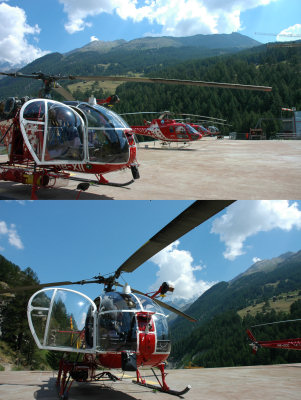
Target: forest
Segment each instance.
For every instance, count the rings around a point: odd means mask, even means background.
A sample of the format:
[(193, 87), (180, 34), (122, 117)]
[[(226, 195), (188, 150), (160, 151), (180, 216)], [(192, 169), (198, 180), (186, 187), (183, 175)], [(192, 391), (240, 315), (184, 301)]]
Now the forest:
[(251, 351), (250, 342), (247, 337), (246, 330), (257, 324), (263, 324), (280, 321), (289, 321), (299, 319), (299, 321), (289, 322), (282, 322), (278, 324), (268, 325), (251, 329), (257, 340), (272, 340), (301, 338), (301, 301), (299, 300), (292, 304), (289, 314), (281, 312), (277, 313), (273, 310), (265, 313), (259, 313), (255, 316), (248, 316), (241, 318), (235, 311), (231, 310), (218, 315), (201, 327), (193, 331), (190, 336), (174, 344), (172, 350), (169, 360), (173, 366), (182, 368), (189, 365), (194, 366), (207, 367), (228, 367), (250, 365), (280, 364), (283, 363), (301, 363), (301, 352), (293, 350), (259, 348), (258, 352), (255, 354)]
[(264, 119), (262, 126), (269, 139), (281, 129), (279, 122), (282, 107), (296, 107), (297, 111), (301, 109), (301, 78), (300, 74), (301, 58), (301, 50), (297, 48), (267, 49), (259, 48), (245, 51), (235, 55), (215, 57), (202, 60), (193, 60), (158, 71), (151, 76), (159, 76), (164, 78), (183, 79), (262, 85), (272, 87), (272, 92), (260, 92), (243, 90), (210, 88), (203, 88), (160, 85), (123, 84), (115, 91), (122, 101), (114, 109), (120, 113), (134, 111), (158, 111), (167, 110), (177, 112), (205, 115), (217, 118), (225, 118), (230, 126), (223, 127), (223, 133), (227, 134), (232, 131), (241, 132), (249, 132), (249, 128), (255, 128), (257, 123), (260, 118)]
[[(0, 295), (0, 355), (3, 359), (3, 355), (12, 355), (8, 358), (15, 364), (16, 369), (27, 367), (34, 369), (43, 369), (48, 368), (48, 364), (45, 358), (46, 354), (38, 349), (34, 341), (29, 328), (27, 320), (27, 312), (26, 314), (28, 300), (35, 290), (26, 292), (26, 297), (22, 291), (21, 294), (8, 294)], [(6, 289), (8, 287), (29, 286), (39, 284), (38, 278), (34, 271), (29, 267), (23, 270), (0, 255), (0, 288)]]
[[(196, 59), (166, 67), (155, 66), (149, 71), (148, 76), (172, 79), (197, 80), (219, 82), (226, 82), (259, 85), (272, 87), (272, 92), (260, 92), (244, 90), (181, 86), (128, 83), (122, 84), (117, 88), (116, 93), (121, 100), (114, 108), (117, 113), (138, 112), (159, 112), (167, 110), (177, 113), (189, 113), (225, 119), (230, 126), (222, 126), (222, 133), (226, 135), (230, 132), (249, 132), (249, 128), (256, 128), (261, 118), (260, 124), (269, 139), (274, 137), (276, 132), (281, 132), (281, 125), (280, 120), (282, 107), (301, 109), (301, 78), (300, 74), (301, 58), (301, 48), (268, 48), (264, 46), (260, 46), (253, 49), (240, 52), (234, 55), (226, 55), (201, 59)], [(110, 94), (100, 90), (100, 84), (96, 83), (92, 89), (96, 98), (103, 98)], [(129, 125), (140, 124), (145, 117), (126, 116)], [(76, 98), (83, 100), (91, 95), (91, 91), (82, 92), (79, 90), (73, 93)]]

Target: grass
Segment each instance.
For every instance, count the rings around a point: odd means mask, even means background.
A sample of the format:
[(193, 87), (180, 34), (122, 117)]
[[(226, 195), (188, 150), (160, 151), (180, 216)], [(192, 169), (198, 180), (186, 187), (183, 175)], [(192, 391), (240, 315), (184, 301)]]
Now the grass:
[[(77, 90), (81, 90), (79, 91), (84, 92), (87, 90), (91, 91), (91, 95), (96, 89), (97, 91), (101, 87), (105, 92), (109, 92), (111, 94), (115, 94), (117, 87), (124, 83), (125, 82), (119, 81), (118, 82), (112, 81), (107, 81), (103, 82), (97, 81), (83, 81), (85, 82), (80, 82), (71, 84), (67, 86), (67, 89), (72, 93)], [(130, 71), (125, 75), (132, 77), (140, 77), (144, 74), (136, 73)]]
[[(263, 312), (264, 306), (266, 311), (271, 311), (273, 308), (277, 312), (284, 312), (288, 313), (292, 304), (293, 303), (298, 300), (301, 299), (301, 295), (299, 295), (299, 291), (295, 291), (293, 292), (283, 293), (277, 296), (273, 302), (273, 298), (269, 298), (269, 306), (265, 306), (265, 301), (245, 308), (238, 311), (238, 313), (243, 319), (246, 315), (250, 315), (255, 316), (259, 312)], [(287, 296), (294, 296), (291, 298), (287, 298)]]
[(14, 361), (16, 357), (15, 353), (8, 345), (8, 344), (3, 341), (0, 340), (0, 362), (8, 363), (13, 364)]
[(117, 87), (121, 85), (124, 82), (112, 82), (108, 81), (104, 82), (101, 82), (100, 85), (93, 88), (93, 86), (95, 83), (95, 81), (88, 81), (86, 82), (81, 82), (72, 84), (67, 86), (67, 89), (72, 93), (76, 91), (76, 90), (80, 90), (82, 92), (86, 92), (84, 91), (89, 90), (92, 95), (94, 91), (99, 89), (100, 87), (105, 91), (107, 91), (112, 94), (115, 94)]

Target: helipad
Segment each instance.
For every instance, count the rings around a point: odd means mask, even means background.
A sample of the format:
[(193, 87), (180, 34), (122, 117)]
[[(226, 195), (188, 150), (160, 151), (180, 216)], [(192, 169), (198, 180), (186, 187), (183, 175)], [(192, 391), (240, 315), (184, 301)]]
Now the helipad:
[[(157, 141), (155, 147), (153, 142), (139, 145), (138, 152), (139, 169), (141, 178), (125, 188), (120, 188), (105, 186), (90, 186), (87, 192), (80, 193), (80, 199), (114, 199), (118, 200), (137, 199), (152, 200), (161, 199), (301, 199), (301, 140), (250, 141), (220, 140), (213, 138), (204, 138), (186, 147), (174, 144), (162, 148)], [(67, 187), (51, 189), (40, 189), (37, 196), (41, 199), (75, 199), (77, 195), (77, 183), (70, 181)], [(30, 199), (31, 190), (30, 186), (0, 181), (0, 198)], [(104, 175), (108, 180), (119, 183), (128, 181), (132, 178), (130, 170)], [(0, 157), (1, 161), (5, 160), (5, 155)], [(86, 179), (92, 176), (83, 175)]]
[[(265, 400), (300, 400), (301, 386), (301, 364), (224, 368), (177, 370), (168, 371), (167, 381), (171, 389), (180, 390), (190, 383), (192, 389), (183, 397), (188, 400), (254, 400), (263, 398)], [(28, 371), (15, 372), (11, 371), (0, 372), (0, 398), (10, 400), (26, 400), (41, 399), (54, 400), (58, 399), (55, 382), (56, 378), (55, 374), (50, 372)], [(69, 400), (133, 400), (137, 399), (144, 400), (171, 400), (177, 398), (173, 396), (136, 385), (132, 383), (132, 377), (127, 374), (124, 380), (113, 383), (109, 381), (103, 383), (99, 382), (90, 383), (74, 383), (69, 393)], [(148, 375), (149, 371), (143, 371)], [(155, 379), (146, 377), (146, 379)]]

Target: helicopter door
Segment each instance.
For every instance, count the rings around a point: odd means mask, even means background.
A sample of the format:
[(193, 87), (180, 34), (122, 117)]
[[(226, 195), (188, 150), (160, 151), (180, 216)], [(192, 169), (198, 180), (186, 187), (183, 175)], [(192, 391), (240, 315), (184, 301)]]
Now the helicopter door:
[(61, 351), (89, 353), (95, 352), (96, 345), (94, 332), (96, 332), (96, 317), (95, 319), (96, 306), (90, 298), (83, 294), (74, 290), (58, 288), (46, 288), (35, 293), (29, 300), (27, 313), (30, 329), (37, 345), (41, 349)]

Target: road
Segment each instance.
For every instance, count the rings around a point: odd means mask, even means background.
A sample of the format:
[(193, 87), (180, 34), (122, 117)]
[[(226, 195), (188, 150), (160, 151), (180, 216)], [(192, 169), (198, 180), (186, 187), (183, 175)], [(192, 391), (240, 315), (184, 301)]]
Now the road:
[[(220, 140), (213, 138), (204, 138), (183, 149), (175, 143), (169, 148), (161, 148), (159, 144), (141, 144), (138, 153), (139, 169), (141, 178), (129, 186), (122, 188), (103, 186), (91, 186), (87, 191), (80, 194), (80, 200), (99, 199), (118, 200), (197, 199), (301, 199), (301, 140), (250, 141)], [(40, 200), (67, 199), (76, 199), (78, 192), (76, 188), (78, 183), (70, 181), (66, 187), (50, 189), (41, 188), (37, 193)], [(23, 200), (30, 199), (31, 190), (29, 186), (8, 182), (0, 181), (0, 197)], [(128, 181), (132, 178), (130, 170), (104, 175), (110, 181), (119, 183)], [(86, 173), (78, 176), (89, 177)], [(4, 160), (6, 156), (0, 156), (0, 160)]]
[[(188, 400), (254, 400), (263, 398), (265, 400), (301, 400), (301, 364), (289, 364), (287, 365), (258, 366), (226, 368), (173, 370), (168, 371), (167, 381), (171, 389), (180, 390), (190, 384), (193, 388), (183, 397)], [(40, 399), (54, 400), (58, 399), (55, 382), (56, 378), (54, 373), (34, 371), (5, 371), (0, 373), (0, 398), (4, 400), (27, 400)], [(74, 383), (69, 393), (69, 400), (133, 400), (137, 399), (150, 400), (170, 400), (176, 397), (135, 385), (131, 381), (131, 377), (127, 374), (124, 380), (114, 383), (109, 382), (81, 383)], [(152, 382), (155, 378), (146, 378)], [(144, 371), (147, 375), (150, 371)]]

